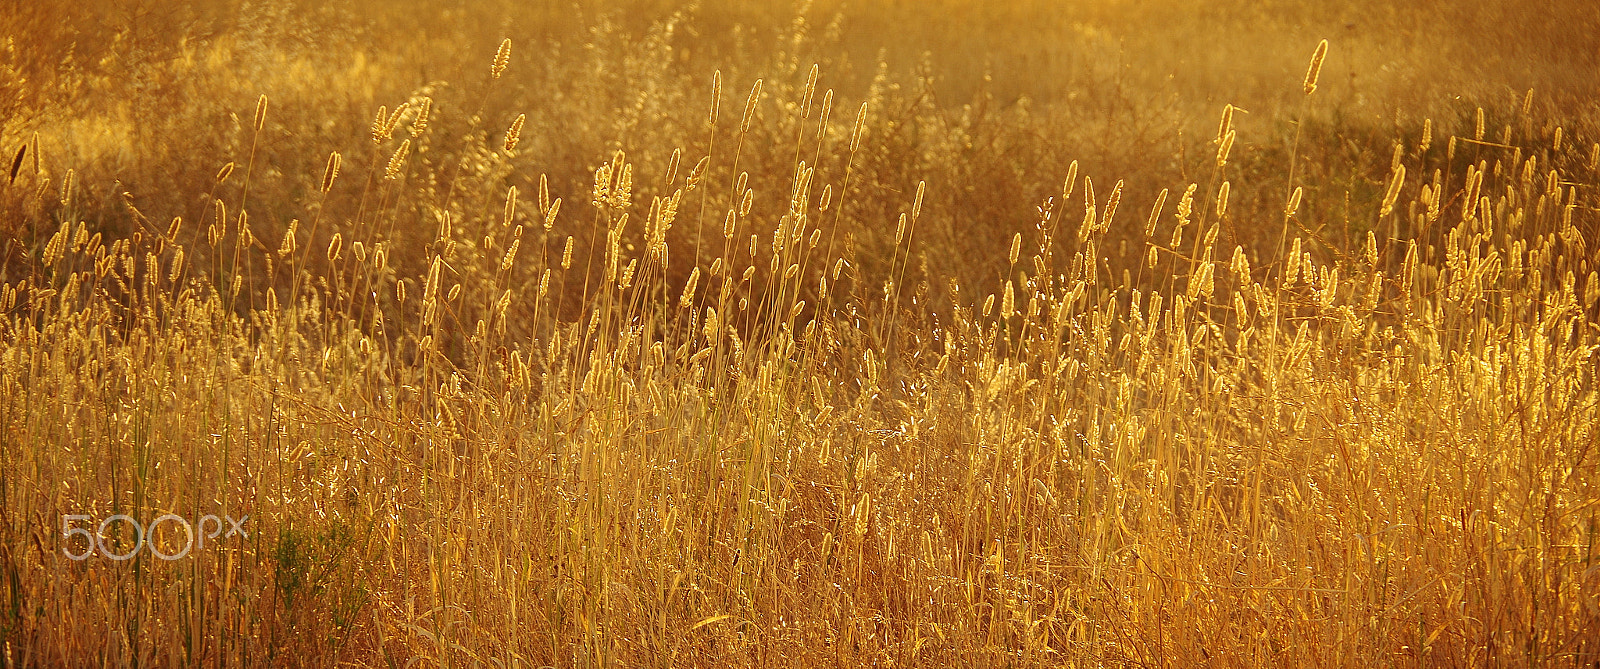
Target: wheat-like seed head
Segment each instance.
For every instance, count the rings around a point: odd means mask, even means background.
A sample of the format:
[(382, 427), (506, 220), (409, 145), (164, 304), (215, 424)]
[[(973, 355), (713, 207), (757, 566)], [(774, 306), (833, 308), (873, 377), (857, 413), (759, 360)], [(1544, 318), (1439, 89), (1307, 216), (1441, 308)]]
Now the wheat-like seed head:
[(752, 123), (757, 102), (760, 96), (763, 83), (763, 79), (757, 79), (753, 85), (747, 100), (740, 126), (740, 130), (741, 134), (749, 131)]
[(816, 89), (819, 72), (819, 64), (813, 64), (809, 72), (807, 81), (802, 92), (802, 100), (800, 106), (802, 113), (802, 118), (809, 118), (811, 103)]
[(1192, 182), (1186, 189), (1185, 193), (1180, 199), (1175, 212), (1176, 224), (1171, 240), (1168, 246), (1174, 249), (1180, 248), (1183, 230), (1190, 220), (1193, 211), (1194, 195), (1198, 185)]
[(70, 202), (73, 189), (75, 174), (74, 169), (70, 168), (64, 173), (60, 191), (60, 202), (63, 206), (67, 206)]
[(1297, 236), (1292, 243), (1285, 262), (1284, 286), (1292, 286), (1296, 284), (1300, 269), (1301, 264), (1300, 260), (1301, 254), (1301, 239)]
[(1303, 82), (1304, 94), (1309, 95), (1315, 91), (1320, 73), (1329, 45), (1327, 40), (1323, 39), (1319, 43), (1314, 53)]
[(1250, 272), (1249, 261), (1242, 246), (1236, 246), (1230, 264), (1230, 270), (1235, 276), (1242, 286), (1250, 280)]
[(613, 167), (611, 173), (613, 180), (610, 186), (608, 199), (606, 205), (614, 209), (619, 210), (628, 208), (632, 202), (632, 163), (626, 163), (623, 152), (619, 150), (614, 154)]
[(688, 308), (692, 303), (700, 274), (700, 269), (697, 267), (691, 271), (691, 274), (680, 297), (679, 304), (680, 308)]
[(502, 74), (509, 64), (511, 48), (511, 39), (505, 38), (500, 45), (494, 58), (491, 65), (491, 74), (493, 79), (498, 79)]
[(263, 94), (258, 98), (258, 102), (255, 110), (253, 126), (255, 131), (258, 133), (263, 129), (264, 125), (267, 106), (267, 96)]
[(1121, 199), (1124, 182), (1119, 179), (1115, 184), (1106, 204), (1105, 210), (1098, 227), (1098, 231), (1103, 233), (1109, 230), (1109, 227)]
[(702, 320), (703, 322), (702, 333), (705, 338), (708, 345), (713, 345), (718, 341), (721, 330), (717, 312), (713, 307), (707, 306)]
[(394, 109), (389, 115), (384, 125), (383, 134), (384, 139), (391, 138), (405, 114), (410, 110), (410, 102), (403, 102)]
[(410, 151), (411, 140), (406, 138), (392, 156), (386, 168), (385, 173), (387, 179), (397, 179), (401, 174), (403, 170), (405, 161)]
[(9, 173), (8, 184), (14, 184), (29, 148), (28, 144), (25, 143), (20, 146), (15, 154)]
[(857, 152), (865, 132), (865, 125), (868, 102), (863, 102), (860, 107), (858, 113), (852, 132), (849, 151), (852, 155)]
[(504, 141), (504, 150), (510, 152), (514, 150), (520, 140), (520, 134), (526, 118), (526, 114), (519, 114), (519, 116), (515, 119), (506, 133)]
[(570, 269), (572, 261), (572, 254), (574, 242), (574, 237), (569, 235), (566, 240), (562, 256), (561, 265), (563, 270)]
[[(213, 201), (213, 205), (214, 221), (211, 227), (210, 237), (220, 238), (225, 233), (228, 219), (225, 203), (220, 198)], [(214, 246), (216, 241), (211, 242)]]
[(611, 164), (607, 163), (596, 168), (593, 177), (591, 204), (597, 208), (605, 207), (609, 200), (611, 185), (613, 181)]
[(720, 68), (713, 73), (712, 92), (711, 97), (712, 99), (710, 111), (708, 117), (708, 123), (713, 129), (718, 126), (721, 92), (721, 75)]
[(438, 212), (438, 230), (435, 230), (434, 235), (435, 243), (444, 243), (450, 241), (450, 233), (453, 228), (450, 223), (454, 221), (453, 215), (452, 217), (449, 210)]
[(637, 258), (631, 258), (623, 270), (618, 283), (618, 287), (621, 291), (630, 288), (637, 266)]
[(520, 246), (520, 239), (514, 239), (507, 250), (500, 264), (500, 271), (505, 272), (510, 270)]
[(543, 227), (547, 232), (551, 230), (556, 220), (561, 208), (562, 202), (562, 198), (556, 198), (550, 205), (543, 218)]
[(286, 257), (294, 252), (297, 246), (297, 239), (296, 235), (299, 222), (299, 219), (292, 219), (287, 227), (283, 239), (277, 252), (280, 257)]
[(1398, 199), (1399, 194), (1404, 181), (1406, 170), (1405, 165), (1397, 165), (1393, 173), (1380, 208), (1380, 217), (1387, 217), (1392, 210)]
[[(184, 250), (181, 246), (174, 249), (170, 268), (169, 281), (176, 283), (178, 280), (184, 266)], [(271, 310), (276, 312), (276, 307), (274, 303)], [(271, 297), (270, 288), (269, 290), (269, 298)]]
[(321, 182), (320, 191), (324, 194), (329, 193), (341, 167), (342, 157), (340, 153), (336, 151), (330, 153), (325, 167), (325, 171)]
[(380, 105), (375, 114), (370, 130), (371, 137), (374, 143), (380, 143), (387, 138), (384, 133), (387, 127), (388, 115), (387, 105)]
[(428, 125), (432, 102), (431, 97), (423, 97), (419, 104), (418, 110), (411, 124), (410, 133), (413, 138), (419, 137), (426, 129)]
[(1168, 195), (1168, 189), (1164, 188), (1159, 194), (1148, 218), (1144, 233), (1144, 235), (1147, 239), (1153, 235), (1166, 199)]
[(834, 92), (831, 88), (825, 91), (822, 103), (821, 111), (819, 116), (818, 131), (819, 140), (827, 134), (829, 119), (833, 102)]
[(1227, 160), (1235, 139), (1235, 132), (1232, 130), (1228, 130), (1222, 139), (1217, 152), (1216, 159), (1216, 167), (1220, 170), (1225, 167)]

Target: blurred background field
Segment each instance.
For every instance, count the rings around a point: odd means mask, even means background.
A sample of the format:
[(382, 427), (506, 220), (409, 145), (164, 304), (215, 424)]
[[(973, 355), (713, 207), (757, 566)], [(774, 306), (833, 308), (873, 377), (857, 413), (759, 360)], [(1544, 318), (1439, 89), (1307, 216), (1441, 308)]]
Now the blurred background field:
[[(1600, 660), (1595, 366), (1600, 105), (1600, 4), (1457, 3), (901, 1), (180, 2), (15, 3), (0, 12), (0, 412), (0, 639), (6, 665), (704, 666), (709, 665), (1591, 665)], [(179, 562), (64, 559), (63, 514), (195, 515), (250, 512), (254, 535)], [(1323, 39), (1328, 50), (1309, 93), (1307, 63)]]
[[(766, 203), (780, 198), (794, 153), (782, 138), (796, 134), (786, 114), (813, 63), (820, 65), (820, 86), (837, 91), (835, 124), (848, 127), (859, 103), (868, 100), (868, 143), (851, 197), (870, 228), (891, 227), (894, 213), (876, 204), (926, 179), (940, 204), (929, 261), (970, 281), (995, 280), (966, 274), (976, 253), (997, 259), (1011, 233), (1031, 223), (1033, 202), (1057, 192), (1068, 161), (1080, 160), (1091, 177), (1128, 180), (1131, 200), (1150, 203), (1158, 189), (1203, 178), (1223, 104), (1239, 107), (1236, 208), (1279, 210), (1308, 51), (1323, 37), (1335, 44), (1302, 140), (1310, 208), (1301, 218), (1341, 240), (1346, 193), (1357, 207), (1380, 194), (1393, 142), (1417, 135), (1428, 117), (1441, 135), (1471, 132), (1477, 108), (1486, 108), (1491, 141), (1510, 125), (1516, 138), (1592, 121), (1600, 61), (1600, 11), (1577, 1), (1531, 13), (1512, 3), (1214, 3), (871, 2), (849, 7), (836, 3), (735, 3), (631, 2), (523, 3), (204, 3), (188, 6), (90, 2), (70, 8), (46, 2), (22, 6), (6, 18), (5, 134), (13, 145), (39, 131), (46, 166), (54, 175), (76, 168), (82, 208), (119, 227), (120, 191), (132, 192), (143, 209), (197, 221), (210, 205), (210, 183), (221, 163), (246, 161), (252, 139), (248, 119), (260, 94), (274, 101), (250, 185), (258, 237), (277, 240), (291, 219), (306, 217), (306, 196), (330, 150), (364, 164), (393, 150), (364, 142), (374, 109), (428, 96), (436, 105), (437, 132), (411, 181), (435, 186), (463, 152), (493, 143), (518, 114), (528, 114), (531, 132), (516, 154), (475, 165), (479, 200), (503, 197), (488, 187), (527, 186), (545, 173), (558, 193), (588, 189), (592, 171), (616, 149), (628, 150), (642, 173), (661, 174), (674, 147), (705, 152), (711, 72), (723, 70), (726, 115), (736, 117), (754, 79), (768, 83), (743, 164)], [(502, 36), (515, 39), (520, 66), (486, 92), (484, 62)], [(359, 197), (332, 197), (329, 220), (355, 218)], [(840, 142), (847, 128), (824, 143), (824, 160)], [(1521, 118), (1522, 101), (1532, 90), (1532, 118)], [(396, 205), (423, 209), (425, 196)]]

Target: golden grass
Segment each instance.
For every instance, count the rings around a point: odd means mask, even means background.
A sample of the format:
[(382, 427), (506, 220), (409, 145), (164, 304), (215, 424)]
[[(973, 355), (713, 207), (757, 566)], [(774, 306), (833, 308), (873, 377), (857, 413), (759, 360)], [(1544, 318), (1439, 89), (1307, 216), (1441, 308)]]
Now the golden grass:
[[(905, 123), (950, 123), (880, 75), (845, 121), (832, 120), (828, 69), (800, 65), (727, 77), (752, 82), (738, 127), (718, 126), (723, 72), (676, 130), (637, 131), (573, 164), (534, 170), (567, 120), (497, 101), (525, 67), (505, 39), (465, 95), (433, 85), (396, 105), (343, 118), (349, 143), (292, 143), (262, 93), (216, 173), (208, 166), (165, 232), (139, 212), (165, 209), (100, 184), (97, 168), (12, 160), (0, 302), (0, 643), (4, 665), (557, 666), (1591, 665), (1600, 660), (1598, 313), (1594, 128), (1582, 115), (1534, 120), (1531, 98), (1383, 133), (1316, 125), (1319, 70), (1341, 53), (1324, 39), (1280, 120), (1296, 129), (1257, 143), (1233, 105), (1178, 181), (1107, 181), (1093, 161), (1045, 162), (1050, 190), (944, 177), (993, 164), (966, 144), (907, 144)], [(62, 531), (125, 513), (146, 526), (169, 512), (196, 524), (206, 513), (249, 520), (174, 561), (183, 533), (165, 523), (130, 560), (69, 559), (89, 546)], [(1005, 147), (1039, 127), (1019, 112), (972, 110), (955, 132)], [(962, 209), (970, 188), (1004, 188), (1029, 221), (1010, 228)], [(112, 524), (101, 552), (138, 550), (129, 524)], [(37, 136), (3, 125), (3, 136), (40, 160)], [(1353, 158), (1327, 148), (1323, 132), (1369, 148)], [(1340, 187), (1341, 159), (1372, 165)], [(950, 171), (922, 177), (928, 154)]]

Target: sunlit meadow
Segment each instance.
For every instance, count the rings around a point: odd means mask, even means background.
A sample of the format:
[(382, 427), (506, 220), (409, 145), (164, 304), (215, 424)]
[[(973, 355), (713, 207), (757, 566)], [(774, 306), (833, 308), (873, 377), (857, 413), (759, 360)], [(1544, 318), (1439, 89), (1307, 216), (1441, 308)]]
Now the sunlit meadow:
[(578, 1), (566, 3), (250, 0), (175, 3), (93, 0), (0, 8), (0, 660), (4, 666), (674, 667), (679, 666), (1593, 666), (1600, 662), (1600, 397), (1595, 383), (1600, 332), (1600, 10), (1576, 0), (1537, 10), (1514, 3), (1190, 3)]

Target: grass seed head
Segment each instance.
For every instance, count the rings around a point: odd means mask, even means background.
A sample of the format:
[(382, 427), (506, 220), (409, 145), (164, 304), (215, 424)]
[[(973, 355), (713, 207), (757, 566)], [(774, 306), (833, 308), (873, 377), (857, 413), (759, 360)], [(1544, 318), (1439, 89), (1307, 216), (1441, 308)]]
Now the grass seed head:
[(865, 133), (866, 129), (865, 125), (868, 103), (864, 101), (860, 107), (858, 113), (852, 132), (849, 150), (851, 154), (855, 154), (859, 149), (861, 141)]
[(1323, 39), (1319, 43), (1313, 55), (1303, 82), (1303, 90), (1306, 95), (1312, 94), (1316, 89), (1322, 66), (1327, 53), (1329, 44), (1327, 40)]
[(498, 48), (491, 65), (491, 74), (493, 79), (499, 79), (509, 64), (511, 49), (511, 42), (510, 38), (505, 38)]
[(718, 127), (721, 93), (721, 71), (719, 69), (714, 72), (713, 77), (711, 97), (711, 107), (708, 116), (708, 124), (713, 128)]
[(386, 168), (385, 173), (386, 178), (391, 180), (396, 179), (402, 174), (405, 162), (411, 147), (411, 139), (405, 139), (393, 154)]
[(324, 174), (321, 181), (320, 192), (324, 194), (329, 193), (341, 167), (342, 157), (340, 153), (336, 151), (330, 154), (326, 162)]
[(520, 140), (520, 134), (523, 126), (526, 120), (526, 114), (519, 114), (506, 132), (503, 144), (504, 149), (507, 153), (514, 151)]
[(758, 102), (761, 92), (763, 83), (763, 79), (757, 79), (753, 85), (747, 100), (740, 126), (740, 134), (747, 133), (750, 129), (755, 115), (756, 103)]
[(267, 96), (263, 93), (258, 99), (253, 122), (254, 130), (258, 133), (263, 129), (266, 116), (267, 104)]
[(431, 97), (424, 97), (420, 102), (417, 112), (412, 122), (410, 130), (410, 135), (414, 138), (419, 137), (427, 129), (431, 111), (432, 101)]

